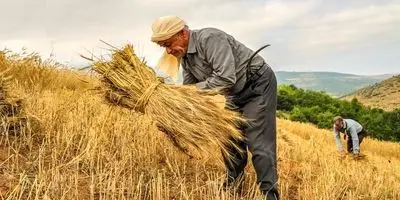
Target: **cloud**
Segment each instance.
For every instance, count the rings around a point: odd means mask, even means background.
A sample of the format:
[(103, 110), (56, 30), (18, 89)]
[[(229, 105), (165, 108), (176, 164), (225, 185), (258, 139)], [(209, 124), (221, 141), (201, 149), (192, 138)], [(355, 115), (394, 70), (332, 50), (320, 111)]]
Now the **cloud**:
[(330, 13), (325, 15), (320, 18), (312, 18), (306, 21), (301, 21), (299, 27), (305, 31), (299, 36), (303, 41), (309, 41), (301, 45), (303, 47), (305, 45), (311, 48), (316, 47), (321, 48), (329, 46), (329, 49), (333, 47), (342, 49), (347, 48), (353, 45), (368, 45), (374, 43), (370, 41), (385, 41), (389, 39), (387, 36), (391, 38), (400, 33), (400, 27), (395, 25), (400, 23), (400, 5), (369, 5), (364, 7), (355, 9), (349, 9), (336, 13)]
[[(0, 18), (0, 48), (7, 47), (17, 51), (23, 47), (39, 52), (44, 56), (48, 56), (52, 51), (60, 62), (67, 62), (75, 65), (86, 63), (78, 55), (88, 50), (98, 54), (105, 51), (100, 48), (106, 46), (99, 41), (104, 40), (118, 46), (129, 42), (135, 45), (140, 55), (146, 58), (151, 65), (155, 64), (162, 51), (158, 46), (150, 42), (150, 25), (157, 16), (173, 14), (181, 16), (191, 28), (216, 27), (222, 29), (253, 49), (268, 43), (273, 45), (261, 53), (276, 70), (292, 70), (345, 71), (353, 73), (360, 73), (353, 65), (363, 65), (365, 71), (376, 72), (377, 65), (385, 65), (383, 73), (398, 71), (396, 58), (400, 49), (392, 44), (400, 41), (400, 3), (389, 0), (376, 1), (370, 0), (348, 2), (344, 0), (333, 1), (311, 0), (298, 1), (294, 0), (255, 0), (251, 1), (239, 0), (149, 0), (143, 1), (121, 0), (116, 1), (100, 0), (51, 0), (15, 0), (0, 2), (0, 7), (4, 8), (2, 14), (7, 17)], [(362, 54), (370, 55), (359, 62)]]

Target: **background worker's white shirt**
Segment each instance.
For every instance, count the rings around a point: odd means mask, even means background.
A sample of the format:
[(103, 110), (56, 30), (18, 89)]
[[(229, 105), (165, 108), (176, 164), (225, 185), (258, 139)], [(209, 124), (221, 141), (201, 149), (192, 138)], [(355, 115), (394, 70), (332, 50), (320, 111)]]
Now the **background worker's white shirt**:
[[(359, 142), (358, 133), (362, 131), (363, 129), (362, 125), (357, 122), (357, 121), (350, 119), (343, 119), (344, 121), (344, 131), (350, 136), (351, 136), (353, 147), (353, 153), (358, 153), (360, 149), (359, 144)], [(333, 125), (333, 129), (335, 137), (335, 140), (339, 151), (343, 151), (343, 147), (341, 142), (340, 139), (340, 133), (337, 129), (336, 131), (335, 125)]]

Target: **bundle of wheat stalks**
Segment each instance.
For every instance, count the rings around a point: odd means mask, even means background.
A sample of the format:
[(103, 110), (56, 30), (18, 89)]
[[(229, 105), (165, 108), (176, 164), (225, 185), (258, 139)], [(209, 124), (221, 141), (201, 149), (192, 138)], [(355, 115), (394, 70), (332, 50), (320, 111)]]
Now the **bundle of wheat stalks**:
[(237, 148), (234, 144), (232, 140), (243, 140), (242, 134), (238, 127), (245, 122), (237, 113), (217, 106), (207, 95), (211, 95), (214, 92), (200, 90), (193, 86), (189, 86), (165, 84), (161, 78), (157, 77), (153, 69), (147, 66), (135, 53), (132, 45), (126, 45), (122, 50), (115, 47), (111, 47), (112, 55), (110, 62), (103, 59), (91, 60), (93, 63), (93, 69), (101, 75), (104, 83), (108, 100), (116, 104), (127, 107), (136, 111), (150, 115), (155, 121), (158, 128), (170, 138), (174, 145), (190, 155), (192, 151), (203, 154), (206, 153), (213, 156), (219, 156), (217, 147), (220, 147), (223, 155), (230, 156), (228, 149), (231, 145)]

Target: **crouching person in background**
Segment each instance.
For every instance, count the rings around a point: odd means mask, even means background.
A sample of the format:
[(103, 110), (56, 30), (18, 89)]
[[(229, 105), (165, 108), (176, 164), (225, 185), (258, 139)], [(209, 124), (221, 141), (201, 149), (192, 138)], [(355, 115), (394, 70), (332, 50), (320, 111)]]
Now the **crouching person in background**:
[(346, 135), (347, 137), (347, 152), (352, 154), (355, 158), (360, 156), (360, 145), (366, 135), (366, 132), (361, 124), (354, 120), (350, 119), (345, 119), (340, 116), (338, 116), (334, 118), (334, 126), (333, 124), (334, 133), (336, 144), (341, 155), (346, 155), (346, 153), (343, 148), (340, 138), (340, 132), (344, 133), (344, 138), (346, 141)]

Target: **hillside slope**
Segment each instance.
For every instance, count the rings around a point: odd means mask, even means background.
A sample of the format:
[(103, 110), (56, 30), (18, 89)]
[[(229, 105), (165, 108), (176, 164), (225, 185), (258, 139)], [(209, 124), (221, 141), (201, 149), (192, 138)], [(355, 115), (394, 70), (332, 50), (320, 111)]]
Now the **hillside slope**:
[(374, 85), (363, 88), (352, 93), (342, 98), (348, 100), (355, 98), (363, 104), (369, 106), (379, 108), (386, 110), (392, 110), (396, 108), (400, 108), (400, 75), (397, 75), (383, 81)]
[[(9, 73), (15, 77), (11, 80), (10, 91), (23, 100), (21, 115), (25, 116), (26, 120), (17, 132), (12, 133), (8, 131), (8, 121), (3, 121), (0, 136), (0, 199), (149, 199), (153, 200), (168, 199), (181, 199), (250, 200), (257, 199), (260, 195), (255, 183), (255, 173), (250, 163), (246, 170), (246, 177), (244, 189), (241, 193), (222, 191), (221, 185), (224, 174), (223, 166), (210, 158), (204, 157), (190, 158), (176, 149), (169, 141), (163, 133), (159, 132), (151, 118), (119, 107), (111, 107), (104, 102), (103, 97), (92, 90), (97, 84), (95, 77), (81, 76), (71, 71), (55, 69), (34, 59), (5, 60), (0, 58), (0, 71), (11, 68)], [(361, 160), (338, 156), (331, 131), (318, 129), (311, 125), (282, 120), (278, 120), (278, 149), (279, 185), (282, 199), (400, 199), (400, 157), (397, 152), (400, 148), (400, 144), (372, 140), (368, 138), (361, 144), (362, 152), (367, 155), (365, 159)]]
[(292, 84), (299, 88), (310, 89), (316, 91), (324, 91), (329, 94), (333, 96), (339, 97), (361, 88), (381, 81), (385, 79), (390, 77), (390, 75), (385, 75), (365, 76), (333, 72), (295, 72), (277, 71), (276, 73), (278, 84)]

